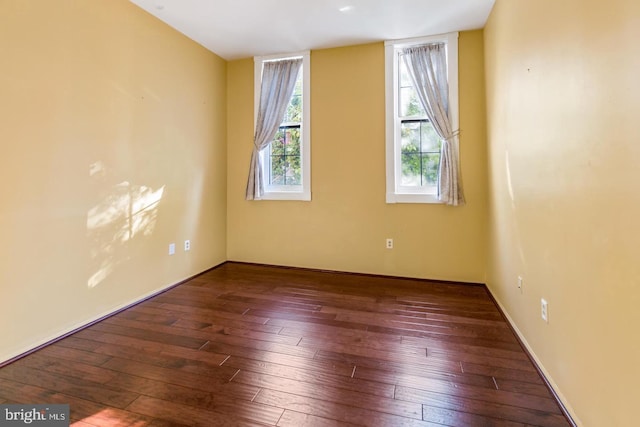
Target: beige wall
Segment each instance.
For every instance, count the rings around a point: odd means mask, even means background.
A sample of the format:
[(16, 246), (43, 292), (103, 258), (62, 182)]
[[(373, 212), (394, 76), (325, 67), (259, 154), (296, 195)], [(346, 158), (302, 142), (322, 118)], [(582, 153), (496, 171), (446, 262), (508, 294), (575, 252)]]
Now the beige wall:
[[(125, 304), (226, 260), (226, 63), (125, 0), (93, 1), (53, 1), (5, 0), (0, 2), (0, 141), (2, 145), (0, 191), (0, 362)], [(183, 239), (192, 239), (192, 251), (186, 254), (181, 250)], [(168, 243), (177, 242), (177, 255), (168, 257)]]
[[(640, 61), (636, 42), (640, 37), (640, 4), (635, 0), (615, 0), (607, 3), (579, 0), (498, 0), (485, 31), (463, 32), (460, 38), (460, 83), (461, 165), (468, 205), (460, 207), (384, 203), (384, 48), (382, 43), (312, 51), (312, 202), (244, 201), (253, 127), (253, 60), (225, 62), (124, 0), (98, 2), (10, 0), (0, 2), (0, 118), (0, 172), (0, 307), (1, 361), (226, 259), (392, 275), (487, 283), (580, 424), (587, 426), (634, 426), (640, 354), (640, 264), (637, 255), (640, 179), (637, 117), (640, 110)], [(539, 316), (540, 297), (549, 300), (550, 323), (544, 323)], [(182, 252), (183, 239), (192, 239), (192, 252)], [(394, 250), (383, 249), (387, 236), (395, 239)], [(177, 254), (167, 256), (168, 242), (176, 242)], [(516, 287), (518, 274), (525, 278), (522, 294)]]
[[(244, 193), (252, 144), (253, 114), (253, 63), (252, 59), (229, 62), (228, 68), (228, 258), (232, 260), (392, 275), (481, 282), (485, 280), (486, 167), (483, 41), (481, 31), (460, 34), (460, 108), (462, 173), (468, 202), (466, 207), (456, 208), (437, 205), (385, 203), (385, 150), (384, 47), (382, 43), (311, 51), (311, 124), (312, 202), (275, 201), (244, 201)], [(394, 238), (395, 248), (389, 251), (384, 247), (387, 236)]]
[[(488, 131), (490, 166), (490, 262), (489, 287), (504, 307), (583, 426), (630, 426), (638, 424), (637, 408), (640, 378), (640, 253), (638, 245), (640, 238), (640, 129), (638, 125), (640, 106), (640, 3), (636, 0), (614, 0), (607, 2), (576, 0), (498, 0), (485, 30)], [(540, 319), (540, 297), (549, 302), (549, 324)], [(522, 295), (516, 288), (516, 275), (523, 274), (525, 281)]]

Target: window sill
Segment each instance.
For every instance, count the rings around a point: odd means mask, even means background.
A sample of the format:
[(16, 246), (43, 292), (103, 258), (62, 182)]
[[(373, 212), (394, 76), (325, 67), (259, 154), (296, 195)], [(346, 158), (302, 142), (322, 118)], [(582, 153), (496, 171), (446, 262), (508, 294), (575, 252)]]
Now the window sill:
[(436, 194), (409, 194), (391, 193), (387, 193), (386, 198), (386, 203), (390, 204), (403, 203), (411, 203), (434, 204), (441, 204), (444, 202), (438, 201)]
[(303, 201), (311, 201), (311, 194), (307, 192), (265, 192), (261, 198), (255, 200), (280, 200)]

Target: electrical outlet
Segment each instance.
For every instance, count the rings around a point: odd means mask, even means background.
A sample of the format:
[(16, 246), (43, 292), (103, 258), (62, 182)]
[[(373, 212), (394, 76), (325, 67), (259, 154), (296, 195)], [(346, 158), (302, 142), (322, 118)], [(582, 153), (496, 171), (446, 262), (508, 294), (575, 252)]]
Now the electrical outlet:
[(393, 239), (391, 238), (387, 238), (386, 241), (386, 248), (389, 249), (393, 249)]
[(189, 251), (190, 249), (190, 240), (185, 240), (184, 243), (184, 251)]
[(175, 253), (175, 243), (170, 243), (169, 246), (169, 251), (168, 249), (169, 255), (174, 255)]
[(544, 321), (548, 323), (548, 303), (543, 297), (541, 300), (541, 317)]
[(517, 285), (517, 286), (520, 291), (520, 293), (523, 293), (523, 280), (522, 276), (518, 276)]

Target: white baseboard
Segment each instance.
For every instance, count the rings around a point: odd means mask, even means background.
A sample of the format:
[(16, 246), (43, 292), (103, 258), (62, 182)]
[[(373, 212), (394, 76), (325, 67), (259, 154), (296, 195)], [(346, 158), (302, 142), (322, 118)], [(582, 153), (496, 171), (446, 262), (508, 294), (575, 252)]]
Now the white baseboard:
[(498, 306), (500, 310), (524, 347), (536, 365), (537, 368), (543, 376), (547, 384), (561, 405), (563, 410), (568, 417), (570, 422), (576, 427), (583, 426), (575, 412), (564, 395), (560, 392), (558, 387), (538, 357), (505, 308), (501, 303), (491, 292), (487, 285), (487, 289), (491, 295), (492, 298)]

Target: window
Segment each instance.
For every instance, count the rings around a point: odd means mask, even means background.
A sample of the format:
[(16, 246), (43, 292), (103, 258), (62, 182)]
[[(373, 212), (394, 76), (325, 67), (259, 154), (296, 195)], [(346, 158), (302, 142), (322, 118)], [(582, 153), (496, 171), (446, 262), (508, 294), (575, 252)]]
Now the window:
[(445, 35), (398, 41), (385, 42), (386, 68), (386, 147), (387, 203), (438, 203), (437, 190), (441, 151), (441, 140), (430, 122), (420, 101), (412, 80), (403, 59), (403, 48), (425, 45), (432, 43), (445, 43), (447, 55), (447, 77), (449, 89), (449, 117), (455, 130), (458, 126), (457, 75), (457, 32)]
[(266, 62), (297, 58), (303, 58), (302, 66), (298, 74), (294, 90), (286, 110), (284, 118), (272, 142), (260, 152), (264, 185), (264, 193), (261, 198), (267, 200), (310, 200), (310, 129), (309, 124), (310, 86), (310, 55), (308, 51), (303, 53), (281, 56), (255, 57), (255, 121), (257, 119), (263, 64)]

